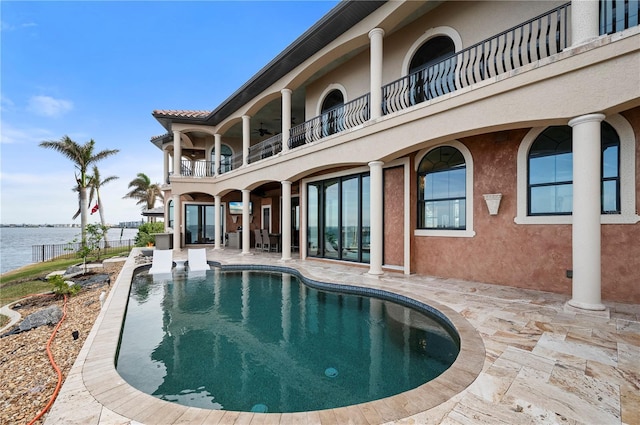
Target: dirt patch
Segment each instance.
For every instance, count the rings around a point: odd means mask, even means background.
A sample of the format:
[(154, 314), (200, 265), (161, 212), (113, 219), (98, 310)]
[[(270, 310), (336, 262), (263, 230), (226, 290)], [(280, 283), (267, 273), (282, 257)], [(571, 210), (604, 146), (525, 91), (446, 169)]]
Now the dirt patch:
[[(0, 414), (0, 424), (11, 424), (28, 423), (46, 406), (57, 384), (57, 375), (50, 364), (46, 349), (46, 345), (55, 326), (43, 326), (36, 329), (3, 338), (0, 342)], [(101, 291), (109, 292), (111, 286), (98, 284), (84, 287), (79, 294), (68, 299), (67, 306), (67, 315), (51, 345), (51, 350), (55, 360), (62, 372), (63, 378), (67, 376), (101, 309), (99, 298)], [(22, 301), (18, 310), (23, 317), (47, 306), (57, 303), (62, 309), (63, 303), (62, 297), (50, 296), (38, 296)], [(109, 273), (112, 283), (116, 279), (123, 263), (119, 263), (120, 267), (110, 268)], [(73, 338), (73, 331), (78, 331), (78, 339)], [(46, 415), (36, 423), (41, 425)]]

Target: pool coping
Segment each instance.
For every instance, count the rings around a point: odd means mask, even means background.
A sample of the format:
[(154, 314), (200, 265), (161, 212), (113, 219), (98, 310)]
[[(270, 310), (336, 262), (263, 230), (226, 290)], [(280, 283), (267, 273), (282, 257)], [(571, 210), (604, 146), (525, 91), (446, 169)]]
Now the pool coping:
[[(473, 383), (482, 371), (485, 361), (485, 345), (478, 331), (460, 314), (447, 306), (398, 288), (381, 287), (377, 278), (369, 277), (345, 286), (365, 288), (366, 292), (395, 294), (424, 304), (442, 313), (460, 335), (460, 352), (452, 366), (435, 379), (418, 387), (390, 397), (354, 405), (317, 411), (292, 413), (261, 413), (214, 410), (185, 406), (155, 398), (129, 385), (116, 371), (115, 360), (124, 316), (127, 306), (131, 283), (136, 270), (144, 266), (136, 264), (137, 250), (133, 249), (111, 290), (99, 315), (62, 389), (69, 401), (83, 399), (84, 416), (79, 423), (99, 423), (104, 409), (143, 424), (192, 424), (247, 423), (262, 416), (266, 422), (315, 423), (381, 423), (398, 420), (435, 408), (460, 393)], [(288, 272), (308, 281), (325, 285), (345, 285), (315, 276), (310, 276), (303, 266), (298, 268), (294, 263), (281, 266), (259, 264), (215, 263), (225, 269), (268, 269)], [(61, 421), (62, 409), (57, 409), (55, 419)]]

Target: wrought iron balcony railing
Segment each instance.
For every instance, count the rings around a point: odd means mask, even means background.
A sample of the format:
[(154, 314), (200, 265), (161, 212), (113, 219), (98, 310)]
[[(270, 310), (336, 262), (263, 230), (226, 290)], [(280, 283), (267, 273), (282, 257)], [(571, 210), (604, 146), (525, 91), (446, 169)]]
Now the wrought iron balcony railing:
[(383, 114), (389, 114), (496, 76), (560, 52), (567, 46), (568, 24), (568, 10), (570, 3), (565, 4), (458, 52), (433, 65), (418, 70), (383, 87)]
[[(443, 59), (437, 63), (427, 66), (382, 87), (382, 112), (386, 115), (395, 112), (514, 70), (560, 52), (568, 46), (569, 18), (568, 14), (571, 3), (566, 3)], [(370, 94), (366, 94), (352, 101), (329, 110), (320, 115), (290, 129), (288, 146), (293, 149), (322, 139), (365, 123), (370, 119)], [(600, 0), (600, 35), (621, 31), (640, 24), (640, 0)], [(249, 148), (248, 164), (278, 154), (282, 149), (282, 135), (278, 134)], [(182, 161), (182, 175), (203, 176), (213, 176), (213, 166), (208, 161)], [(242, 152), (222, 157), (219, 172), (224, 173), (240, 167), (243, 163)]]
[(370, 99), (370, 95), (366, 94), (347, 103), (333, 108), (327, 111), (322, 114), (294, 127), (290, 129), (289, 147), (294, 148), (317, 141), (330, 135), (344, 131), (364, 123), (370, 119), (370, 110), (369, 105)]
[(214, 166), (212, 161), (198, 160), (182, 160), (181, 165), (181, 176), (200, 177), (210, 177), (214, 175)]
[(251, 163), (276, 155), (282, 150), (282, 134), (278, 134), (254, 145), (249, 148), (249, 155), (248, 162)]
[(600, 35), (616, 33), (640, 24), (640, 2), (637, 0), (600, 0)]
[(221, 157), (220, 168), (219, 173), (222, 174), (233, 170), (241, 167), (243, 163), (243, 156), (242, 152), (237, 152), (232, 155)]

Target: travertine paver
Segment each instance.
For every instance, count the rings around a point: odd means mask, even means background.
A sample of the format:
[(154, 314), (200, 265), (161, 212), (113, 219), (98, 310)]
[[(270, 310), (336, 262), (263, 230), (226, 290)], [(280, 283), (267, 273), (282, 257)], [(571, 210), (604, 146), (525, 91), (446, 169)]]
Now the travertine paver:
[[(304, 275), (318, 280), (384, 289), (419, 299), (433, 301), (475, 328), (462, 337), (465, 358), (473, 359), (474, 346), (464, 342), (475, 341), (481, 358), (459, 364), (456, 373), (394, 398), (338, 409), (290, 414), (260, 414), (214, 411), (172, 405), (138, 393), (126, 384), (111, 367), (115, 350), (112, 341), (119, 331), (134, 264), (128, 261), (101, 314), (57, 401), (47, 419), (47, 424), (70, 423), (94, 424), (137, 423), (143, 418), (149, 423), (202, 424), (280, 423), (285, 424), (345, 423), (458, 424), (528, 423), (533, 424), (562, 423), (605, 423), (640, 424), (640, 305), (606, 303), (609, 309), (606, 313), (588, 314), (565, 306), (568, 296), (479, 283), (387, 272), (380, 278), (369, 277), (364, 268), (342, 263), (313, 260), (280, 262), (277, 253), (240, 254), (235, 250), (207, 250), (208, 260), (228, 264), (276, 264), (297, 269)], [(454, 393), (450, 388), (462, 382), (465, 388)], [(435, 403), (432, 408), (415, 411), (426, 403)], [(186, 251), (174, 253), (174, 258), (186, 258)], [(92, 373), (88, 365), (97, 369), (100, 373)], [(75, 421), (71, 416), (78, 411)]]

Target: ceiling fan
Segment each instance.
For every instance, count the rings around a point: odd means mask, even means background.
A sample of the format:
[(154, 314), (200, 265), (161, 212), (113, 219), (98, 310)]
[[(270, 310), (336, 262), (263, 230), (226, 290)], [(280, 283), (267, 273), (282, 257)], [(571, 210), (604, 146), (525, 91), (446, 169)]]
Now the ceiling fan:
[(262, 137), (266, 135), (272, 135), (272, 133), (267, 129), (263, 128), (263, 124), (261, 121), (260, 126), (261, 127), (253, 131), (257, 133)]

